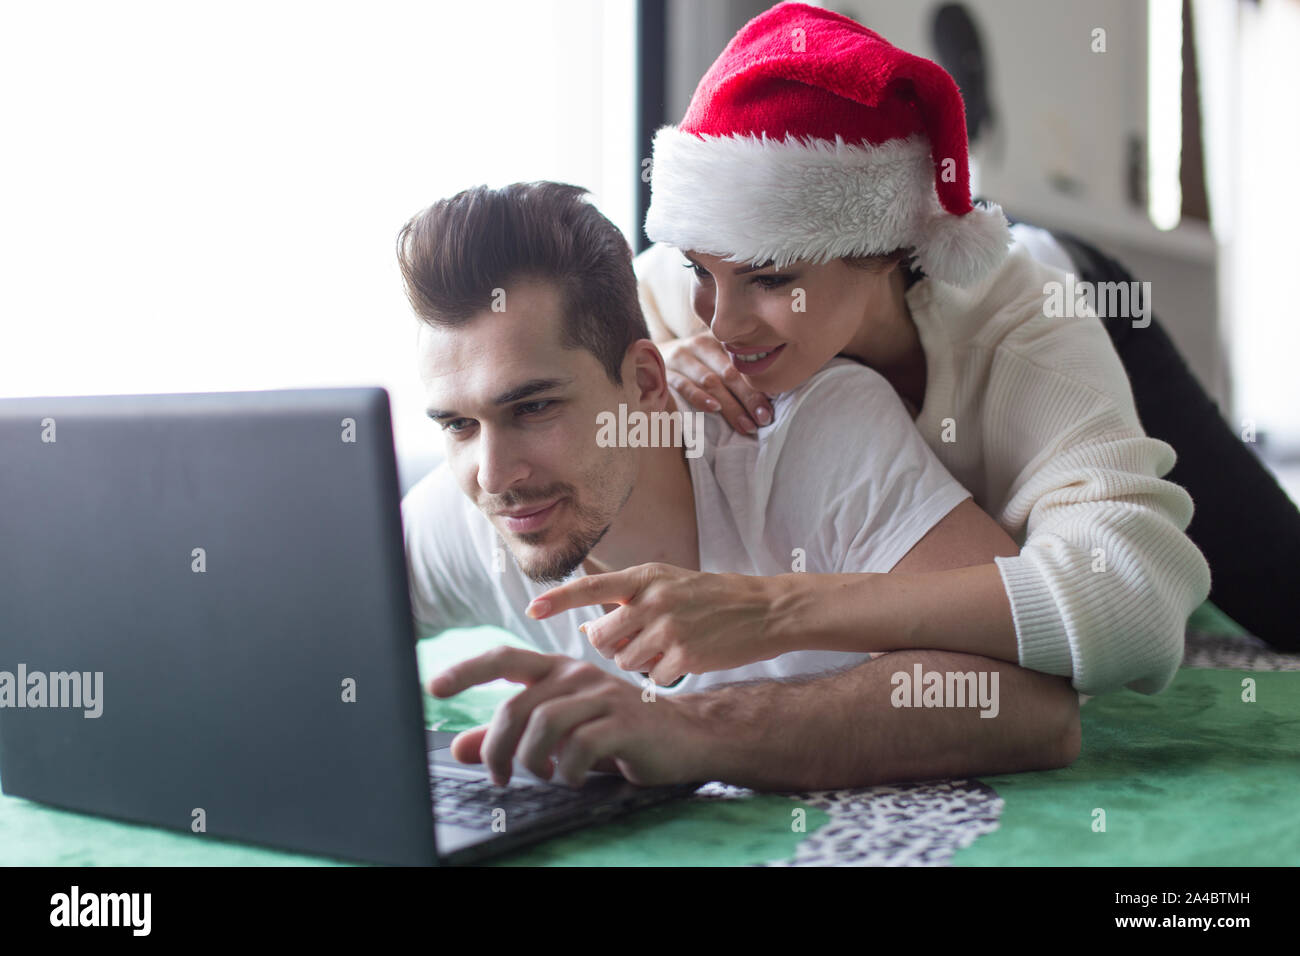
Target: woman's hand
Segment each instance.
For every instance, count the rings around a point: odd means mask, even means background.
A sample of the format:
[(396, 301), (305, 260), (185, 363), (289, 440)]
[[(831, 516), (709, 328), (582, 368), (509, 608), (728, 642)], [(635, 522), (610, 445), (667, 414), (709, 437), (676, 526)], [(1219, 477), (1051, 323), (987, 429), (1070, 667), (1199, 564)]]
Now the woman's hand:
[(669, 384), (676, 389), (696, 408), (703, 411), (720, 412), (733, 428), (746, 434), (755, 434), (758, 425), (766, 425), (772, 421), (772, 408), (766, 396), (751, 385), (748, 380), (734, 365), (729, 354), (711, 333), (704, 332), (659, 345), (667, 366)]
[(583, 626), (585, 635), (598, 652), (628, 671), (648, 671), (657, 685), (670, 685), (685, 674), (727, 669), (773, 658), (784, 652), (774, 639), (770, 625), (779, 579), (737, 574), (720, 574), (690, 571), (666, 564), (644, 564), (620, 571), (588, 576), (561, 585), (538, 596), (526, 609), (529, 616), (539, 620), (577, 607), (618, 603), (618, 608)]

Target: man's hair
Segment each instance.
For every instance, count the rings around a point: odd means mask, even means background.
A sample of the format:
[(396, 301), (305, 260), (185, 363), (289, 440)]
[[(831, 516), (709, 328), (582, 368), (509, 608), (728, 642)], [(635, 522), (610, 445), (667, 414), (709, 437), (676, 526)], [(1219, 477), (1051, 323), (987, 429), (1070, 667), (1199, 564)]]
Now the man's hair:
[(612, 383), (621, 384), (621, 365), (627, 349), (636, 340), (650, 337), (639, 303), (631, 250), (623, 234), (586, 199), (587, 189), (558, 182), (515, 183), (498, 189), (479, 185), (433, 204), (406, 223), (397, 239), (398, 257), (409, 301), (418, 317), (432, 326), (455, 327), (493, 306), (494, 291), (524, 279), (544, 279), (558, 288), (563, 309), (563, 347), (587, 349), (600, 361)]

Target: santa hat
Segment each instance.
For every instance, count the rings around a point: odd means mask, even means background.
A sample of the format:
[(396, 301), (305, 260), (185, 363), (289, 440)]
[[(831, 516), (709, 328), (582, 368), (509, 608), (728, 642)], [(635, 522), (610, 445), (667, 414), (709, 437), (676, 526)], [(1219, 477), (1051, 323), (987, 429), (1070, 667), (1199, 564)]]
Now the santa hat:
[(742, 27), (701, 81), (679, 127), (663, 126), (654, 137), (651, 171), (652, 198), (644, 227), (650, 240), (754, 265), (773, 259), (779, 269), (800, 258), (821, 262), (844, 256), (867, 256), (912, 246), (918, 265), (932, 278), (963, 287), (981, 280), (1002, 261), (1011, 236), (1000, 206), (973, 206), (970, 194), (964, 107), (954, 80), (936, 63), (904, 52), (850, 18), (805, 4), (786, 2), (772, 8)]

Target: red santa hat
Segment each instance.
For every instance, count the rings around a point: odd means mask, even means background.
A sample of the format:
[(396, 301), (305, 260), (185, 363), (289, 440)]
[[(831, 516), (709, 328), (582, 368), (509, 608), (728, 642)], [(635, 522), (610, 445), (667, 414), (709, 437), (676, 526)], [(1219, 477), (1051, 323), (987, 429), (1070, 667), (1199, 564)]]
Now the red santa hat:
[(971, 203), (964, 107), (957, 87), (948, 73), (932, 61), (906, 53), (848, 17), (801, 3), (785, 2), (754, 18), (736, 35), (702, 79), (679, 127), (663, 126), (655, 135), (651, 168), (651, 202), (644, 227), (650, 240), (750, 264), (774, 260), (778, 268), (802, 258), (822, 263), (838, 257), (874, 255), (910, 246), (927, 276), (963, 287), (985, 278), (1003, 259), (1011, 235), (998, 205), (976, 207)]

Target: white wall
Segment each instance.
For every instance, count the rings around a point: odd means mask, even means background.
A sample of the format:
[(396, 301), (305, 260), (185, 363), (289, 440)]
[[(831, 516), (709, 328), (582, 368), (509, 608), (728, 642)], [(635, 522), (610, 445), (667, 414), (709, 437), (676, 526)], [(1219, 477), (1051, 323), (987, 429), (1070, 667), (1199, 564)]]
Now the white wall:
[[(1206, 390), (1228, 411), (1231, 398), (1229, 367), (1217, 320), (1217, 250), (1209, 230), (1190, 223), (1166, 233), (1153, 228), (1144, 210), (1129, 201), (1127, 158), (1130, 134), (1145, 138), (1147, 127), (1147, 8), (1135, 0), (966, 0), (980, 30), (989, 69), (990, 96), (999, 126), (975, 152), (979, 194), (1002, 204), (1009, 214), (1043, 226), (1073, 231), (1115, 257), (1151, 286), (1155, 311)], [(908, 51), (934, 60), (930, 22), (938, 3), (898, 3), (891, 0), (841, 0), (823, 5), (851, 16)], [(1093, 51), (1094, 29), (1105, 29), (1105, 53)], [(1053, 183), (1072, 183), (1073, 191), (1061, 191)]]

